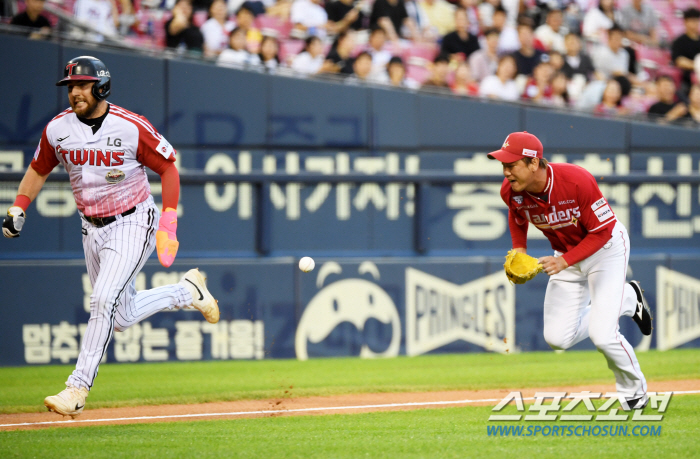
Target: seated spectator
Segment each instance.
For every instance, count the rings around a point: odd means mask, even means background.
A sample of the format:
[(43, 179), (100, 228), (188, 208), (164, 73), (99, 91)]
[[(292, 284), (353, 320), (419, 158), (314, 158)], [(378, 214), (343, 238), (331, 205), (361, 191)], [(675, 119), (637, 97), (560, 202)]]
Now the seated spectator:
[(621, 19), (620, 13), (614, 6), (616, 0), (599, 0), (598, 7), (592, 6), (586, 14), (583, 21), (582, 32), (584, 38), (596, 42), (602, 42), (606, 35), (607, 31), (615, 25), (620, 23)]
[(352, 55), (355, 45), (354, 33), (350, 31), (339, 33), (334, 43), (326, 57), (326, 62), (321, 70), (325, 73), (339, 73), (342, 77), (354, 73)]
[(477, 96), (479, 93), (479, 85), (472, 77), (469, 65), (465, 62), (460, 62), (455, 71), (454, 80), (450, 86), (451, 91), (455, 94), (462, 95)]
[(537, 28), (534, 34), (536, 39), (545, 47), (546, 51), (556, 51), (561, 53), (565, 52), (564, 38), (562, 26), (563, 22), (563, 15), (561, 11), (557, 9), (552, 9), (548, 11), (546, 18), (546, 23)]
[(431, 75), (429, 79), (422, 84), (421, 89), (427, 89), (440, 90), (442, 89), (449, 90), (449, 86), (447, 80), (449, 69), (449, 58), (447, 54), (441, 53), (434, 59), (431, 69)]
[(556, 73), (562, 70), (564, 66), (565, 62), (563, 57), (561, 53), (553, 51), (548, 54), (549, 58), (549, 62), (552, 66), (553, 72)]
[(386, 77), (382, 79), (383, 83), (396, 87), (411, 89), (418, 89), (419, 85), (417, 82), (406, 77), (406, 68), (402, 58), (398, 56), (392, 57), (387, 65), (386, 73)]
[(627, 114), (627, 110), (621, 105), (622, 95), (622, 90), (620, 84), (614, 79), (608, 80), (608, 82), (603, 93), (601, 103), (596, 106), (594, 113), (601, 115), (622, 115)]
[(386, 42), (386, 32), (380, 26), (373, 26), (370, 31), (368, 52), (372, 58), (372, 70), (371, 74), (373, 79), (377, 79), (386, 72), (386, 67), (392, 56), (390, 52), (384, 49), (384, 46)]
[(251, 7), (249, 2), (245, 2), (237, 9), (235, 17), (235, 23), (236, 27), (241, 29), (244, 31), (246, 39), (246, 46), (250, 52), (257, 53), (259, 49), (259, 46), (262, 40), (262, 34), (258, 29), (254, 27), (254, 23), (255, 15)]
[(204, 39), (205, 55), (210, 56), (218, 56), (228, 45), (229, 35), (235, 26), (233, 22), (227, 20), (227, 8), (225, 0), (213, 0), (209, 7), (209, 19), (200, 27), (200, 31)]
[(588, 81), (592, 77), (595, 71), (592, 61), (589, 56), (581, 51), (581, 41), (578, 35), (571, 33), (565, 37), (565, 44), (566, 52), (564, 57), (565, 63), (561, 70), (563, 71), (568, 78), (572, 78), (576, 74), (582, 74)]
[(295, 56), (291, 64), (291, 68), (295, 71), (302, 74), (311, 75), (318, 73), (322, 68), (325, 61), (325, 57), (323, 54), (323, 43), (319, 37), (315, 36), (311, 36), (306, 39), (305, 46), (302, 52)]
[(455, 3), (458, 8), (462, 8), (466, 10), (469, 21), (469, 31), (472, 35), (476, 36), (480, 36), (482, 32), (482, 26), (480, 25), (480, 21), (478, 9), (477, 4), (482, 0), (457, 0)]
[(294, 26), (294, 30), (301, 34), (300, 36), (305, 37), (308, 35), (316, 35), (324, 37), (326, 33), (326, 29), (328, 18), (326, 11), (321, 5), (321, 0), (295, 0), (291, 8), (290, 19)]
[(666, 121), (673, 121), (688, 116), (688, 110), (686, 104), (679, 100), (676, 94), (676, 85), (674, 80), (670, 76), (661, 75), (656, 79), (658, 102), (650, 106), (648, 110), (649, 117), (655, 119), (662, 119)]
[(507, 55), (500, 58), (496, 75), (490, 75), (483, 79), (480, 85), (480, 95), (486, 97), (503, 100), (514, 101), (518, 100), (519, 96), (519, 92), (516, 84), (514, 80), (517, 72), (517, 66), (513, 55)]
[(543, 59), (544, 53), (534, 47), (534, 36), (532, 22), (531, 18), (523, 17), (519, 20), (518, 27), (518, 37), (521, 46), (519, 50), (513, 53), (517, 66), (517, 73), (528, 76), (532, 75), (534, 69)]
[(656, 30), (659, 21), (656, 15), (654, 8), (643, 0), (632, 0), (632, 2), (621, 9), (620, 16), (620, 25), (626, 32), (626, 37), (630, 40), (634, 42), (649, 46), (658, 46), (658, 40)]
[(243, 29), (236, 27), (231, 33), (229, 43), (229, 48), (221, 52), (217, 60), (217, 65), (223, 66), (236, 67), (251, 66), (260, 64), (260, 60), (258, 56), (249, 52), (246, 47), (246, 37), (245, 32)]
[(352, 63), (353, 73), (344, 81), (349, 84), (362, 84), (370, 81), (370, 75), (372, 68), (372, 57), (368, 52), (364, 51), (356, 56)]
[(569, 82), (567, 76), (563, 72), (559, 72), (554, 75), (551, 84), (551, 96), (548, 102), (550, 105), (558, 107), (569, 107), (570, 99), (568, 91), (568, 84)]
[(695, 84), (690, 87), (688, 110), (688, 115), (689, 119), (693, 121), (692, 124), (696, 125), (700, 124), (700, 85)]
[(408, 38), (403, 35), (403, 29), (404, 25), (409, 30), (411, 38), (418, 39), (420, 36), (416, 23), (409, 17), (404, 0), (376, 0), (373, 5), (370, 20), (370, 26), (380, 25), (387, 33), (389, 40), (394, 41), (400, 38)]
[(46, 0), (25, 0), (26, 8), (24, 12), (14, 16), (11, 21), (11, 25), (23, 27), (30, 29), (28, 32), (30, 38), (35, 39), (47, 36), (51, 31), (51, 25), (47, 18), (42, 14)]
[(494, 75), (498, 66), (498, 52), (499, 34), (496, 29), (492, 28), (485, 31), (485, 48), (476, 51), (469, 56), (469, 65), (474, 79), (479, 82), (489, 75)]
[(328, 18), (328, 23), (327, 28), (329, 33), (336, 34), (350, 29), (355, 30), (361, 30), (364, 26), (366, 17), (362, 10), (362, 2), (354, 0), (334, 0), (326, 3), (326, 11)]
[(551, 64), (547, 62), (542, 62), (536, 66), (533, 72), (533, 76), (528, 80), (522, 95), (522, 99), (530, 101), (544, 103), (549, 100), (552, 94), (551, 80), (553, 75), (553, 70)]
[[(285, 22), (289, 21), (290, 13), (293, 0), (277, 0), (266, 8), (265, 16), (278, 18)], [(231, 5), (230, 1), (228, 5)]]
[(623, 30), (615, 26), (608, 31), (608, 39), (606, 45), (599, 45), (597, 50), (593, 53), (593, 63), (596, 70), (606, 79), (616, 76), (627, 76), (629, 73), (629, 54), (622, 46), (622, 41), (624, 37)]
[(453, 5), (444, 0), (420, 0), (417, 5), (422, 11), (428, 21), (427, 27), (423, 27), (430, 30), (429, 37), (441, 37), (455, 30), (455, 9)]
[(449, 55), (452, 60), (464, 61), (469, 58), (471, 54), (480, 49), (478, 38), (469, 32), (469, 23), (467, 13), (463, 8), (457, 8), (454, 13), (455, 30), (444, 36), (441, 45), (441, 52)]
[(499, 41), (498, 50), (499, 54), (508, 54), (514, 52), (520, 48), (520, 44), (517, 31), (514, 27), (507, 23), (507, 16), (506, 11), (502, 8), (497, 8), (494, 13), (493, 18), (493, 26), (499, 33)]
[(240, 6), (244, 6), (252, 13), (254, 17), (265, 14), (267, 9), (267, 5), (271, 6), (275, 4), (274, 0), (263, 0), (265, 1), (257, 0), (244, 0), (240, 5), (236, 5), (240, 8)]
[(263, 36), (260, 47), (260, 52), (258, 53), (258, 57), (262, 66), (264, 67), (265, 71), (273, 73), (275, 72), (279, 65), (279, 44), (277, 38), (270, 36)]
[[(91, 25), (91, 27), (100, 33), (88, 33), (87, 38), (94, 41), (100, 42), (104, 40), (104, 35), (111, 36), (116, 36), (119, 25), (119, 15), (116, 2), (115, 0), (77, 0), (74, 6), (74, 14), (76, 19), (84, 23)], [(82, 31), (77, 33), (82, 35)]]
[(700, 20), (700, 10), (694, 8), (690, 8), (684, 12), (684, 17), (685, 33), (677, 38), (672, 45), (672, 59), (676, 67), (683, 71), (682, 82), (683, 89), (684, 94), (691, 85), (691, 76), (694, 70), (694, 59), (700, 52), (700, 38), (699, 34)]
[(173, 17), (165, 24), (166, 36), (166, 46), (170, 48), (200, 52), (203, 51), (204, 41), (203, 35), (197, 27), (193, 25), (192, 20), (193, 11), (191, 2), (188, 0), (178, 0), (172, 11)]

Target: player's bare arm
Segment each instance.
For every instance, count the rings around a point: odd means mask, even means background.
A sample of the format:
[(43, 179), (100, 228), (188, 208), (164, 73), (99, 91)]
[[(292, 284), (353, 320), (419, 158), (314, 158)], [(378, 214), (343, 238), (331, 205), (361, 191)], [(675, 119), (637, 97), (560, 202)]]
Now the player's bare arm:
[(49, 174), (39, 174), (33, 167), (29, 166), (19, 186), (17, 194), (28, 197), (30, 201), (34, 201), (45, 183)]

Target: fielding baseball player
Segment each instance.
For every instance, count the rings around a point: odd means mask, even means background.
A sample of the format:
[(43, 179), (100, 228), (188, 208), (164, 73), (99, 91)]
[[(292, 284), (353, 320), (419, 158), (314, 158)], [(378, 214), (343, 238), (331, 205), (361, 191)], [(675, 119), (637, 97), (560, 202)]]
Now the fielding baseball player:
[(536, 136), (526, 132), (509, 134), (500, 150), (490, 153), (488, 157), (502, 162), (505, 177), (501, 190), (502, 198), (509, 208), (509, 224), (514, 250), (526, 254), (528, 225), (533, 224), (549, 239), (555, 255), (538, 258), (544, 271), (550, 276), (544, 302), (544, 339), (554, 349), (567, 349), (588, 337), (605, 357), (616, 378), (617, 391), (624, 396), (630, 409), (643, 408), (648, 402), (646, 382), (632, 347), (619, 332), (619, 316), (632, 316), (644, 335), (651, 335), (652, 318), (640, 285), (637, 281), (626, 282), (630, 243), (626, 228), (620, 223), (589, 172), (577, 165), (549, 163), (543, 158), (543, 146)]
[[(57, 395), (47, 397), (44, 403), (49, 410), (74, 417), (81, 413), (114, 330), (122, 331), (161, 310), (191, 307), (198, 309), (209, 322), (216, 323), (219, 318), (218, 304), (207, 289), (204, 278), (197, 269), (189, 270), (177, 284), (136, 292), (134, 279), (156, 247), (161, 265), (168, 267), (173, 263), (178, 247), (176, 236), (177, 219), (176, 210), (179, 198), (179, 174), (174, 164), (176, 151), (145, 118), (107, 102), (111, 86), (110, 74), (103, 62), (91, 56), (80, 56), (69, 61), (57, 86), (67, 86), (70, 106), (50, 121), (44, 130), (32, 161), (19, 187), (18, 194), (3, 223), (3, 236), (10, 238), (18, 237), (25, 222), (25, 211), (38, 194), (51, 171), (59, 164), (68, 172), (75, 200), (81, 217), (83, 245), (88, 273), (93, 289), (90, 301), (91, 313), (75, 370), (66, 381), (67, 388)], [(162, 215), (154, 204), (146, 174), (146, 167), (161, 175), (163, 207)]]

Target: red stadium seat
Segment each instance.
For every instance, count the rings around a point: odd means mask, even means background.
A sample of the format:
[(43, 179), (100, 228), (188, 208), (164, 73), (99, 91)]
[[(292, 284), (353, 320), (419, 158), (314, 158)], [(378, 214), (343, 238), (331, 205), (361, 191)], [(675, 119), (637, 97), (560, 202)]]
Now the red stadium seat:
[(275, 36), (280, 40), (288, 38), (293, 26), (291, 22), (283, 20), (279, 18), (265, 15), (260, 15), (255, 20), (255, 27), (259, 29), (263, 35), (271, 35)]
[(292, 57), (300, 53), (304, 47), (305, 42), (301, 40), (281, 40), (279, 44), (279, 56), (280, 62), (288, 62), (290, 57)]

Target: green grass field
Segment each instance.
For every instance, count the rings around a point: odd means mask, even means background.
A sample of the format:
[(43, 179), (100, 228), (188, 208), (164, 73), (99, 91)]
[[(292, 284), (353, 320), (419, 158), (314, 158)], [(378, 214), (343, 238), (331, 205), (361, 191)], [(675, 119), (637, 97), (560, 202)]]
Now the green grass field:
[[(699, 457), (700, 395), (675, 396), (662, 422), (644, 423), (662, 427), (661, 435), (652, 437), (521, 436), (515, 437), (487, 436), (491, 407), (471, 407), (362, 414), (268, 418), (72, 428), (56, 428), (34, 431), (0, 432), (0, 457), (62, 457), (78, 455), (85, 457), (399, 457), (619, 457), (633, 454), (666, 457)], [(86, 408), (198, 402), (351, 393), (542, 387), (559, 385), (612, 384), (613, 380), (602, 356), (596, 352), (568, 352), (560, 354), (550, 353), (441, 355), (381, 360), (340, 359), (211, 362), (116, 365), (103, 365)], [(72, 368), (68, 366), (0, 368), (0, 409), (3, 413), (41, 411), (44, 396), (58, 392)], [(649, 380), (700, 379), (700, 349), (639, 353), (640, 364)], [(507, 425), (539, 425), (524, 421)], [(631, 421), (617, 424), (639, 425)]]

